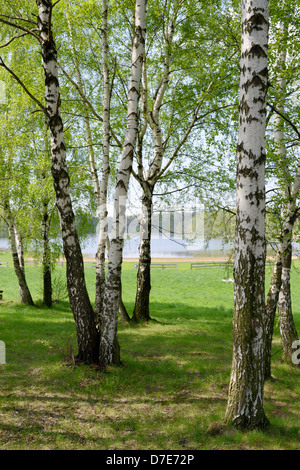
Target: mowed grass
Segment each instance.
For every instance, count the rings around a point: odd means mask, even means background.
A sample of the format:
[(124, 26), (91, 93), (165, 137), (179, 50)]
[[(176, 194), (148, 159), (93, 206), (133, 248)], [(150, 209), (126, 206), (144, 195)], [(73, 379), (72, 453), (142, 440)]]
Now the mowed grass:
[[(266, 432), (252, 431), (244, 434), (231, 428), (220, 427), (226, 409), (232, 354), (231, 328), (233, 309), (233, 284), (222, 280), (233, 276), (222, 268), (190, 269), (190, 263), (180, 263), (178, 270), (152, 270), (151, 313), (153, 321), (143, 327), (119, 323), (119, 337), (123, 366), (101, 372), (92, 367), (74, 365), (72, 358), (76, 351), (76, 335), (74, 321), (67, 301), (61, 301), (49, 309), (42, 307), (40, 299), (41, 274), (38, 268), (27, 268), (27, 277), (38, 307), (30, 308), (18, 304), (18, 288), (12, 268), (0, 268), (0, 288), (4, 290), (4, 300), (9, 302), (0, 304), (0, 337), (7, 345), (7, 364), (0, 367), (0, 449), (125, 449), (129, 450), (266, 449), (299, 449), (300, 395), (300, 368), (282, 363), (280, 336), (276, 328), (273, 349), (273, 380), (266, 384), (265, 399), (266, 413), (272, 424)], [(123, 297), (129, 313), (133, 310), (136, 284), (136, 271), (131, 263), (125, 262), (123, 266)], [(300, 273), (295, 268), (292, 273), (294, 313), (298, 331), (300, 327), (300, 296), (299, 291)], [(92, 300), (94, 296), (95, 270), (86, 267), (86, 278)], [(56, 268), (56, 273), (64, 274), (64, 268)], [(270, 277), (270, 268), (267, 269), (267, 285)]]

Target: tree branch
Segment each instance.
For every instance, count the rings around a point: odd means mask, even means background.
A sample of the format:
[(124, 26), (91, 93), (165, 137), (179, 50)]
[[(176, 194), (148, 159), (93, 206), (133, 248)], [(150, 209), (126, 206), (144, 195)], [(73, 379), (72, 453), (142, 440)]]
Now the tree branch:
[[(77, 91), (81, 97), (82, 99), (87, 105), (91, 111), (94, 116), (101, 122), (103, 122), (103, 118), (99, 115), (92, 104), (87, 98), (79, 86), (70, 76), (59, 63), (58, 65), (59, 67), (68, 80), (70, 81)], [(114, 132), (110, 126), (110, 131), (119, 148), (121, 148), (122, 150), (123, 145)]]
[(11, 43), (16, 39), (23, 37), (29, 34), (30, 33), (25, 32), (21, 34), (20, 34), (16, 36), (15, 36), (9, 40), (6, 44), (1, 45), (0, 48), (1, 49), (8, 46)]
[(267, 104), (274, 112), (280, 116), (293, 128), (297, 135), (300, 140), (300, 132), (294, 123), (286, 116), (278, 110), (275, 106), (268, 102), (267, 103)]
[[(25, 32), (28, 34), (32, 35), (34, 37), (40, 42), (41, 42), (41, 40), (38, 34), (35, 33), (34, 30), (29, 29), (15, 23), (5, 20), (4, 19), (0, 17), (0, 22), (7, 25)], [(0, 16), (4, 16), (2, 15), (0, 15)]]
[(7, 18), (11, 20), (18, 20), (26, 22), (32, 24), (36, 26), (36, 22), (32, 20), (21, 17), (13, 17), (9, 15), (0, 14), (0, 17)]
[(0, 58), (0, 66), (4, 68), (7, 72), (9, 72), (12, 77), (16, 80), (26, 93), (42, 110), (45, 114), (47, 117), (47, 111), (45, 106), (29, 91), (25, 85), (17, 75), (6, 65), (1, 57)]

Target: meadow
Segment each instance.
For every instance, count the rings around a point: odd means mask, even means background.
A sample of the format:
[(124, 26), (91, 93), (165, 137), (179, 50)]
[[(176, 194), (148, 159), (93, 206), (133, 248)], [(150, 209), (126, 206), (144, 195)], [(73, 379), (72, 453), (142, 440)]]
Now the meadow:
[[(145, 325), (135, 325), (119, 322), (119, 339), (123, 365), (103, 372), (91, 367), (74, 365), (73, 357), (76, 353), (76, 338), (74, 321), (67, 301), (56, 286), (57, 296), (61, 298), (49, 309), (43, 306), (41, 300), (41, 273), (39, 267), (27, 267), (27, 279), (37, 306), (33, 308), (20, 305), (16, 279), (12, 268), (0, 268), (0, 289), (4, 290), (3, 301), (0, 305), (0, 339), (6, 343), (7, 364), (0, 366), (0, 450), (32, 449), (179, 450), (299, 449), (300, 395), (300, 369), (281, 360), (281, 342), (278, 328), (275, 329), (272, 364), (273, 378), (265, 386), (265, 409), (271, 425), (267, 430), (244, 433), (221, 424), (225, 414), (232, 355), (231, 327), (233, 311), (233, 282), (223, 282), (233, 274), (223, 267), (215, 268), (190, 269), (190, 263), (181, 262), (178, 270), (152, 270), (151, 311), (152, 321)], [(123, 301), (131, 315), (135, 298), (136, 272), (131, 262), (123, 262)], [(295, 262), (292, 274), (293, 304), (296, 326), (300, 332), (300, 263)], [(94, 268), (86, 268), (86, 279), (92, 300), (94, 296)], [(57, 286), (64, 284), (64, 268), (56, 267), (55, 272)], [(271, 268), (267, 268), (266, 287), (269, 281)], [(1, 255), (1, 261), (5, 261), (5, 255)]]

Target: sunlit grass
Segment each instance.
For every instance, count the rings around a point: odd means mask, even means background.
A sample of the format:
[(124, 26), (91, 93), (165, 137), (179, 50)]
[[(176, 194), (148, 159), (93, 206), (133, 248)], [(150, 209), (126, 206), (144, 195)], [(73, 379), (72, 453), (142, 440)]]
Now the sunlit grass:
[[(180, 263), (178, 270), (156, 270), (152, 273), (151, 316), (155, 320), (144, 326), (127, 325), (120, 321), (119, 336), (123, 366), (109, 369), (104, 374), (91, 367), (75, 366), (71, 359), (76, 352), (76, 338), (74, 322), (67, 302), (61, 302), (48, 309), (41, 306), (40, 297), (41, 272), (36, 268), (27, 268), (28, 281), (37, 305), (34, 309), (18, 305), (18, 288), (12, 268), (0, 268), (0, 282), (6, 303), (0, 304), (0, 339), (5, 341), (7, 349), (7, 364), (0, 367), (0, 449), (233, 449), (299, 449), (299, 400), (300, 390), (298, 369), (281, 361), (281, 342), (277, 329), (274, 342), (273, 381), (267, 382), (265, 393), (265, 408), (272, 425), (266, 432), (242, 433), (233, 429), (214, 426), (223, 420), (226, 406), (232, 354), (231, 326), (233, 309), (233, 284), (222, 280), (229, 276), (222, 268), (191, 270), (189, 263)], [(134, 305), (136, 273), (132, 263), (123, 263), (123, 298), (130, 315)], [(293, 305), (298, 331), (300, 327), (299, 288), (300, 274), (293, 270)], [(86, 268), (86, 278), (92, 299), (94, 295), (94, 269)]]

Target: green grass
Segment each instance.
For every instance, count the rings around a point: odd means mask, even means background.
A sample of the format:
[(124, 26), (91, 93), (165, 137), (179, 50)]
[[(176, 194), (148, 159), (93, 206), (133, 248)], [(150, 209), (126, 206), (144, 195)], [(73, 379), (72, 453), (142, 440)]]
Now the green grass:
[[(180, 263), (178, 270), (152, 270), (151, 315), (155, 320), (144, 326), (133, 326), (119, 322), (119, 336), (123, 366), (109, 369), (104, 374), (91, 367), (73, 365), (72, 355), (76, 353), (76, 339), (74, 322), (67, 302), (61, 302), (46, 310), (39, 301), (41, 276), (38, 268), (27, 268), (28, 281), (37, 305), (36, 309), (18, 305), (18, 288), (12, 268), (0, 268), (0, 288), (4, 290), (4, 300), (9, 302), (0, 304), (0, 339), (6, 342), (7, 364), (0, 367), (0, 449), (166, 449), (170, 450), (223, 449), (299, 449), (300, 394), (299, 369), (281, 361), (281, 341), (276, 329), (274, 341), (273, 380), (266, 384), (265, 399), (266, 413), (272, 424), (266, 432), (253, 431), (245, 434), (230, 428), (221, 429), (214, 425), (223, 420), (226, 406), (232, 354), (231, 330), (233, 299), (233, 284), (221, 281), (227, 276), (224, 268), (189, 270), (189, 263)], [(136, 273), (131, 262), (123, 266), (123, 291), (124, 301), (131, 314), (135, 295)], [(300, 291), (297, 287), (300, 281), (300, 274), (293, 269), (293, 302), (296, 325), (300, 329)], [(95, 270), (86, 268), (86, 280), (93, 299)], [(57, 268), (56, 273), (64, 273), (63, 268)]]

